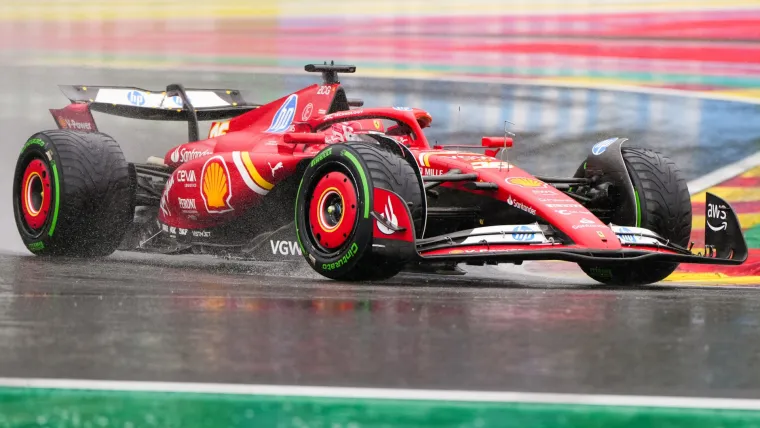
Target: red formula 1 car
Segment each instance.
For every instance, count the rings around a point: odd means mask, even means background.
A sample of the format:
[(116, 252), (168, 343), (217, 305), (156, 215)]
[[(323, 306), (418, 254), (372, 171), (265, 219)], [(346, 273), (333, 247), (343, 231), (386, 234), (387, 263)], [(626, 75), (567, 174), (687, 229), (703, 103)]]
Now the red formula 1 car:
[[(553, 259), (577, 262), (592, 279), (611, 284), (647, 284), (666, 278), (679, 263), (742, 264), (748, 255), (737, 217), (727, 202), (707, 193), (705, 254), (693, 254), (689, 244), (692, 216), (688, 189), (672, 161), (650, 150), (630, 147), (619, 137), (595, 144), (572, 178), (535, 177), (502, 158), (512, 141), (509, 137), (484, 137), (479, 146), (430, 146), (423, 130), (433, 122), (430, 114), (418, 108), (364, 108), (361, 101), (349, 101), (338, 80), (338, 73), (354, 73), (354, 66), (308, 65), (305, 71), (322, 73), (323, 81), (264, 105), (249, 104), (237, 90), (194, 90), (171, 84), (165, 91), (153, 92), (135, 88), (67, 86), (61, 88), (72, 104), (51, 111), (60, 129), (36, 133), (24, 144), (14, 174), (13, 199), (16, 222), (23, 241), (33, 254), (56, 256), (105, 256), (118, 249), (172, 253), (215, 253), (262, 260), (305, 259), (312, 268), (326, 277), (344, 280), (374, 280), (388, 278), (409, 267), (454, 267), (458, 264), (519, 263), (525, 260)], [(127, 162), (117, 142), (97, 129), (91, 111), (142, 119), (188, 121), (190, 141), (142, 164)], [(214, 121), (207, 139), (199, 139), (198, 121)]]

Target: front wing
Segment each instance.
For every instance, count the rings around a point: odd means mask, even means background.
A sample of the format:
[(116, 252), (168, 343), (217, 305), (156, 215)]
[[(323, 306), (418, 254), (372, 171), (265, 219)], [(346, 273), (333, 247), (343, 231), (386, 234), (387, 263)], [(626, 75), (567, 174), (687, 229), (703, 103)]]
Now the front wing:
[[(619, 250), (602, 250), (586, 248), (553, 236), (550, 226), (536, 224), (494, 226), (482, 227), (424, 239), (417, 240), (413, 243), (418, 260), (433, 262), (512, 263), (529, 260), (559, 260), (573, 262), (589, 262), (612, 265), (643, 261), (727, 265), (740, 265), (748, 259), (748, 250), (737, 215), (728, 203), (715, 195), (706, 193), (706, 205), (704, 250), (692, 252), (692, 246), (685, 248), (670, 242), (652, 231), (643, 228), (609, 225), (609, 229), (620, 242), (623, 248)], [(379, 224), (391, 226), (382, 213), (374, 213)], [(410, 215), (406, 209), (403, 215)]]

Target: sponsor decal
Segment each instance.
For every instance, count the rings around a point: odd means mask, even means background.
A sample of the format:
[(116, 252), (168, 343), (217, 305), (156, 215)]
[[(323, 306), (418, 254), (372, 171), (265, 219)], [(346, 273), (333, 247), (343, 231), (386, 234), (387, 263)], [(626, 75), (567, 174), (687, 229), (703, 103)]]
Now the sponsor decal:
[(601, 278), (604, 278), (611, 279), (613, 275), (611, 269), (607, 268), (592, 267), (590, 270), (591, 275)]
[(567, 204), (546, 204), (547, 207), (554, 208), (582, 208), (582, 205), (575, 203), (576, 204), (569, 203)]
[(317, 91), (317, 95), (330, 95), (331, 93), (332, 87), (330, 86), (322, 85), (324, 86), (320, 86)]
[(233, 161), (240, 175), (244, 182), (249, 188), (249, 189), (262, 196), (267, 195), (274, 185), (268, 181), (259, 173), (250, 156), (249, 152), (245, 151), (241, 152), (232, 152)]
[[(178, 182), (182, 183), (196, 183), (196, 172), (193, 170), (177, 170), (176, 175)], [(196, 184), (189, 185), (188, 184), (184, 187), (196, 187)]]
[(269, 240), (270, 243), (272, 254), (277, 255), (277, 254), (287, 256), (291, 255), (295, 255), (302, 256), (302, 252), (300, 247), (297, 242), (290, 241), (286, 241), (278, 240), (279, 241)]
[(162, 224), (162, 228), (161, 226), (162, 231), (169, 233), (169, 229), (168, 225), (164, 224)]
[(328, 121), (332, 119), (343, 117), (359, 115), (364, 114), (363, 109), (358, 109), (356, 110), (351, 110), (338, 112), (324, 117), (324, 121)]
[(191, 234), (192, 234), (193, 237), (200, 238), (210, 238), (211, 236), (211, 232), (206, 230), (192, 230)]
[(178, 234), (181, 236), (186, 236), (188, 232), (188, 229), (182, 228), (178, 228)]
[(437, 151), (424, 151), (419, 153), (417, 160), (420, 167), (430, 167), (430, 156), (446, 156), (452, 159), (457, 152), (451, 151), (447, 151), (439, 150)]
[(561, 215), (566, 215), (584, 214), (588, 214), (587, 212), (581, 211), (566, 210), (562, 209), (553, 211)]
[(355, 241), (349, 248), (346, 254), (337, 261), (333, 263), (326, 264), (322, 264), (321, 269), (329, 271), (334, 270), (339, 268), (344, 265), (355, 256), (358, 252), (358, 245)]
[[(538, 198), (537, 200), (541, 202), (554, 202), (567, 203), (569, 199), (565, 198)], [(559, 196), (557, 195), (551, 195), (554, 196)]]
[(512, 234), (512, 237), (517, 241), (528, 241), (532, 240), (535, 236), (535, 232), (533, 232), (531, 228), (525, 225), (521, 225), (513, 228), (512, 232), (521, 232), (519, 231), (530, 232), (528, 233), (524, 233)]
[(573, 225), (572, 227), (574, 230), (590, 228), (606, 228), (606, 226), (599, 224), (581, 224), (577, 225)]
[(207, 160), (204, 165), (201, 176), (202, 188), (201, 195), (208, 213), (219, 214), (231, 211), (235, 209), (229, 204), (232, 197), (232, 190), (230, 184), (230, 175), (226, 164), (222, 156), (214, 156)]
[(617, 231), (618, 237), (622, 243), (626, 243), (633, 244), (637, 242), (637, 238), (632, 230), (626, 227), (620, 227)]
[(317, 111), (319, 112), (317, 113), (322, 115), (326, 114), (326, 110), (324, 109), (320, 109)]
[(424, 176), (434, 176), (443, 175), (444, 171), (440, 169), (430, 168), (426, 167), (422, 167), (424, 168), (421, 168), (421, 174)]
[(513, 177), (505, 179), (506, 183), (513, 185), (516, 185), (520, 187), (527, 188), (538, 188), (547, 187), (547, 184), (541, 181), (534, 178), (524, 177)]
[(276, 172), (276, 171), (284, 167), (282, 162), (278, 162), (273, 168), (272, 163), (268, 162), (267, 163), (271, 171), (271, 174), (274, 179)]
[(464, 249), (466, 250), (457, 249), (449, 250), (447, 254), (464, 254), (481, 253), (492, 252), (496, 253), (522, 251), (517, 249), (504, 249), (492, 250), (485, 248), (479, 249)]
[(305, 107), (302, 113), (302, 117), (301, 118), (304, 122), (308, 120), (311, 116), (313, 112), (313, 105), (314, 104), (310, 103), (305, 106)]
[(605, 140), (594, 145), (592, 149), (592, 153), (597, 156), (603, 154), (610, 145), (614, 143), (617, 139), (618, 138), (611, 138), (606, 140)]
[(38, 145), (42, 147), (44, 147), (44, 143), (45, 144), (42, 140), (38, 139), (31, 139), (26, 142), (22, 148), (22, 152), (26, 150), (29, 146), (34, 145)]
[(93, 129), (91, 123), (84, 122), (80, 122), (72, 119), (68, 119), (58, 116), (58, 122), (62, 130), (63, 129), (69, 129), (83, 131), (92, 131)]
[(597, 231), (597, 235), (603, 240), (606, 240), (606, 238), (603, 232), (601, 231)]
[(494, 161), (474, 161), (476, 162), (471, 162), (471, 166), (475, 169), (508, 169), (512, 167), (511, 163), (506, 162)]
[(183, 102), (181, 97), (177, 95), (169, 98), (170, 101), (176, 106), (181, 107), (183, 106)]
[(223, 122), (214, 122), (211, 127), (209, 133), (208, 138), (215, 138), (226, 134), (229, 130), (230, 123), (228, 120)]
[(412, 108), (403, 106), (396, 106), (392, 109), (399, 111), (412, 111)]
[(382, 126), (382, 122), (381, 124), (380, 120), (373, 120), (373, 126), (374, 126), (376, 130), (380, 130)]
[(178, 202), (181, 209), (186, 210), (197, 210), (196, 205), (196, 200), (192, 199), (178, 198)]
[(520, 202), (513, 199), (511, 195), (510, 195), (507, 201), (509, 205), (524, 211), (532, 215), (536, 215), (536, 210), (533, 208)]
[(533, 190), (531, 191), (533, 194), (542, 195), (558, 195), (558, 193), (557, 191), (549, 190)]
[(579, 222), (582, 224), (595, 224), (595, 222), (591, 220), (585, 218), (581, 218)]
[(28, 244), (27, 246), (30, 251), (39, 251), (44, 249), (45, 247), (43, 242), (42, 241), (39, 241)]
[(174, 183), (174, 175), (167, 180), (162, 196), (160, 200), (160, 208), (164, 215), (168, 217), (172, 215), (168, 202), (168, 195), (170, 190)]
[(127, 93), (127, 99), (130, 104), (137, 106), (142, 106), (146, 103), (146, 98), (144, 94), (143, 93), (139, 91), (134, 90)]
[(173, 235), (176, 235), (177, 232), (176, 227), (172, 226), (169, 229), (169, 233)]
[(283, 133), (289, 129), (295, 116), (295, 112), (297, 108), (298, 98), (298, 94), (292, 94), (282, 104), (275, 114), (269, 128), (264, 132), (273, 133)]
[[(398, 227), (398, 221), (395, 215), (392, 204), (390, 195), (386, 204), (384, 208), (384, 217), (389, 223), (395, 227)], [(377, 226), (380, 232), (386, 235), (392, 235), (395, 231), (387, 227), (379, 222), (377, 222)]]
[(328, 148), (323, 151), (323, 152), (319, 154), (311, 161), (309, 167), (313, 167), (324, 159), (332, 154), (332, 148)]
[[(729, 209), (724, 205), (720, 205), (709, 203), (707, 209), (707, 219), (706, 224), (712, 231), (716, 232), (726, 230), (728, 225), (726, 220), (727, 218), (726, 210)], [(711, 224), (710, 220), (714, 220)], [(717, 226), (713, 224), (714, 222)]]
[(199, 150), (195, 148), (190, 149), (180, 146), (175, 149), (170, 156), (170, 160), (174, 163), (184, 163), (196, 159), (209, 155), (213, 153), (210, 149)]

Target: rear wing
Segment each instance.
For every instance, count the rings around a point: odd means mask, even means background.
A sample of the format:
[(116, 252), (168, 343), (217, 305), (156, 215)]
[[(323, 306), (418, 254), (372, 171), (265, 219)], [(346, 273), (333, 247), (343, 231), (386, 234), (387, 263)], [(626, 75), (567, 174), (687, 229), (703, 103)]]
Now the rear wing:
[[(163, 91), (154, 91), (133, 87), (115, 87), (72, 85), (63, 85), (59, 86), (64, 95), (73, 103), (63, 109), (50, 109), (59, 126), (63, 128), (68, 127), (93, 132), (97, 131), (89, 111), (94, 111), (133, 119), (188, 122), (188, 141), (197, 141), (199, 137), (198, 122), (220, 120), (235, 117), (261, 106), (245, 100), (239, 90), (225, 89), (185, 89), (181, 84), (171, 84)], [(77, 119), (87, 121), (82, 125)]]

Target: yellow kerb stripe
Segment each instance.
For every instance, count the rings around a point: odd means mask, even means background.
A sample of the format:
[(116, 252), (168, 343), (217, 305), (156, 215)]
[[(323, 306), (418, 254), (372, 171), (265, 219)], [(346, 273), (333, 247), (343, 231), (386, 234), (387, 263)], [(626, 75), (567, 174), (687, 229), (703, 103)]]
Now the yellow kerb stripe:
[(241, 151), (241, 157), (246, 168), (248, 172), (255, 182), (261, 187), (267, 190), (271, 190), (274, 185), (266, 180), (260, 175), (251, 161), (249, 153), (245, 151)]
[[(732, 203), (741, 202), (751, 202), (760, 200), (760, 188), (752, 187), (727, 187), (719, 186), (709, 189), (709, 192)], [(692, 196), (692, 201), (705, 201), (705, 192), (701, 192)]]

